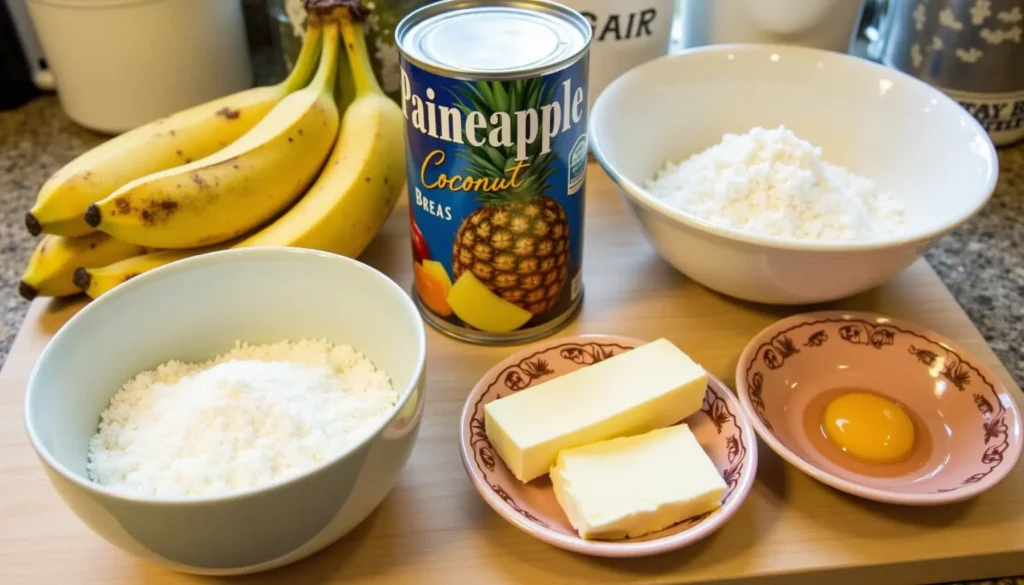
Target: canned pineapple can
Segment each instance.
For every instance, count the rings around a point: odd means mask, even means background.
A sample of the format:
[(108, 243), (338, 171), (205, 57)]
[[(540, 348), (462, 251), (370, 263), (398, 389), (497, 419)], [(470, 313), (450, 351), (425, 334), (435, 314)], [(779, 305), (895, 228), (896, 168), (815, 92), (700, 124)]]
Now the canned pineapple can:
[(587, 156), (588, 72), (591, 25), (578, 11), (545, 0), (444, 0), (410, 13), (396, 28), (401, 74), (401, 104), (406, 120), (406, 152), (415, 284), (413, 295), (426, 321), (444, 332), (467, 341), (495, 344), (525, 342), (552, 333), (575, 317), (583, 300), (582, 257)]

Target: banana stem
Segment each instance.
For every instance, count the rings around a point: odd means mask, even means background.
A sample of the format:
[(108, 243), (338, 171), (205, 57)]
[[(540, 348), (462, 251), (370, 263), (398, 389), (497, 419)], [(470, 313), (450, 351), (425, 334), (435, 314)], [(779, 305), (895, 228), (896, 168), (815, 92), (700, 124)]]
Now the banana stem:
[(316, 75), (310, 86), (319, 88), (325, 93), (333, 96), (335, 87), (335, 81), (337, 73), (337, 67), (339, 36), (338, 25), (337, 21), (328, 21), (324, 26), (324, 38), (320, 61)]
[(357, 97), (368, 93), (382, 93), (369, 58), (365, 40), (365, 36), (362, 23), (356, 23), (347, 11), (340, 19), (342, 35), (349, 60), (351, 65)]
[(281, 85), (289, 94), (303, 87), (309, 82), (310, 76), (318, 60), (322, 36), (322, 24), (318, 21), (311, 20), (298, 56), (292, 70)]

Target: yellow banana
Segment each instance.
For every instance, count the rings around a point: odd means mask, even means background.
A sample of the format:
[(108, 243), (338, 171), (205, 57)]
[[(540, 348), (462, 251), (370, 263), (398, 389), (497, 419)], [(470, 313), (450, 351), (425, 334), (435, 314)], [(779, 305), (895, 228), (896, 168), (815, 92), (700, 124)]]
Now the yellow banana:
[(76, 270), (73, 277), (75, 292), (85, 292), (90, 298), (96, 298), (136, 276), (175, 261), (196, 255), (221, 250), (230, 247), (230, 242), (219, 245), (194, 249), (170, 250), (162, 250), (117, 261), (103, 265), (81, 267)]
[(378, 84), (368, 57), (362, 25), (351, 20), (346, 11), (341, 20), (341, 28), (355, 83), (355, 99), (346, 110), (342, 120), (339, 138), (321, 174), (306, 194), (291, 208), (267, 227), (240, 242), (236, 247), (266, 246), (290, 246), (320, 249), (356, 258), (376, 235), (393, 209), (405, 183), (404, 118), (398, 105), (385, 95)]
[(316, 177), (336, 138), (339, 116), (334, 94), (338, 47), (338, 22), (325, 22), (323, 47), (318, 72), (307, 87), (286, 97), (251, 130), (233, 143), (206, 158), (133, 181), (88, 208), (84, 217), (88, 224), (121, 240), (164, 249), (190, 248), (217, 244), (239, 236), (271, 219), (295, 201)]
[(93, 267), (100, 266), (148, 253), (148, 249), (116, 240), (102, 233), (94, 233), (78, 238), (68, 238), (49, 234), (43, 237), (34, 251), (20, 282), (19, 293), (29, 301), (38, 296), (62, 297), (80, 293), (73, 281), (74, 272), (81, 267)]
[(252, 88), (190, 108), (119, 135), (81, 155), (56, 172), (42, 187), (34, 205), (25, 218), (27, 228), (34, 235), (44, 232), (72, 237), (84, 235), (95, 230), (84, 221), (84, 213), (88, 207), (131, 181), (150, 174), (201, 159), (227, 146), (252, 128), (281, 100), (307, 84), (318, 59), (321, 35), (319, 26), (311, 26), (295, 66), (287, 78), (277, 85)]
[(398, 106), (381, 91), (367, 56), (365, 41), (360, 25), (343, 20), (342, 27), (356, 88), (354, 100), (345, 112), (338, 140), (321, 174), (311, 188), (295, 205), (266, 227), (236, 243), (202, 249), (162, 251), (134, 258), (104, 267), (79, 271), (76, 283), (92, 297), (96, 298), (134, 276), (185, 257), (230, 247), (279, 246), (309, 247), (355, 257), (365, 249), (390, 214), (405, 184), (404, 119)]

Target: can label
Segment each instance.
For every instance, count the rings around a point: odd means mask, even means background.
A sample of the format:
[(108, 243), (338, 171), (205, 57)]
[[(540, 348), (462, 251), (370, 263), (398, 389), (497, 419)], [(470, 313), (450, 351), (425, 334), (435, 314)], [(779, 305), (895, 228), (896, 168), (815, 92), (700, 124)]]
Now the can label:
[(558, 320), (575, 308), (580, 298), (587, 140), (587, 55), (558, 71), (545, 75), (497, 81), (455, 79), (429, 72), (404, 59), (401, 64), (401, 103), (406, 119), (408, 184), (416, 293), (428, 320), (443, 328), (471, 330), (475, 339), (501, 338)]

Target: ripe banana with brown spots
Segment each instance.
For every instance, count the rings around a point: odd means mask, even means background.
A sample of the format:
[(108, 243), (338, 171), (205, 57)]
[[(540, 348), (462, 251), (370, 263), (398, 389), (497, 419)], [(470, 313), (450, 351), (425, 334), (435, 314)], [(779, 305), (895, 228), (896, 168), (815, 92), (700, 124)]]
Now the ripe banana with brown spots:
[(115, 137), (79, 156), (59, 170), (45, 182), (25, 219), (27, 228), (32, 234), (47, 233), (73, 237), (93, 232), (95, 228), (85, 223), (84, 214), (88, 207), (133, 180), (206, 157), (227, 146), (250, 130), (284, 98), (308, 84), (319, 57), (321, 38), (319, 26), (311, 26), (295, 66), (287, 78), (277, 85), (252, 88), (190, 108), (134, 129)]
[(343, 116), (338, 140), (318, 179), (296, 204), (272, 223), (239, 243), (236, 247), (271, 246), (289, 246), (319, 249), (351, 257), (358, 257), (379, 231), (394, 207), (405, 183), (404, 120), (401, 108), (381, 90), (368, 57), (362, 25), (343, 12), (341, 26), (355, 85), (355, 97)]
[(361, 24), (342, 19), (342, 30), (352, 70), (356, 96), (344, 113), (338, 140), (318, 179), (295, 205), (267, 226), (232, 243), (210, 249), (162, 251), (130, 259), (104, 267), (80, 270), (75, 282), (90, 296), (96, 298), (137, 275), (183, 258), (229, 247), (286, 246), (314, 248), (353, 257), (362, 253), (390, 214), (405, 184), (404, 121), (400, 108), (381, 91), (368, 58)]
[(307, 87), (284, 98), (250, 131), (225, 148), (203, 159), (133, 181), (88, 208), (84, 218), (89, 225), (121, 240), (162, 249), (176, 249), (209, 246), (235, 238), (272, 219), (295, 201), (313, 182), (336, 139), (340, 114), (334, 99), (339, 34), (337, 21), (324, 22), (322, 54), (316, 75)]
[(123, 283), (139, 275), (176, 261), (196, 255), (225, 249), (231, 246), (229, 242), (225, 244), (198, 249), (162, 250), (117, 261), (103, 265), (98, 265), (78, 268), (75, 272), (73, 278), (73, 284), (76, 292), (85, 292), (90, 298), (96, 298)]
[(79, 238), (70, 238), (48, 234), (42, 238), (33, 252), (20, 283), (19, 292), (24, 298), (31, 300), (38, 296), (60, 297), (73, 295), (81, 292), (72, 279), (77, 269), (103, 266), (133, 257), (138, 257), (152, 251), (146, 248), (116, 240), (102, 233), (93, 233)]

